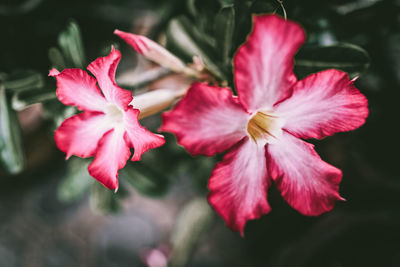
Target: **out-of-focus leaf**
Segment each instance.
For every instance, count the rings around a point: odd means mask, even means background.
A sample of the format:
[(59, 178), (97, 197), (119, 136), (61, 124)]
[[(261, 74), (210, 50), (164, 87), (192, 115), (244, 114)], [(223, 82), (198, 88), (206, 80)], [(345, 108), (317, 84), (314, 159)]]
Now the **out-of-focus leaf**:
[(222, 7), (231, 6), (234, 2), (234, 0), (218, 0), (220, 3)]
[(125, 180), (141, 193), (147, 196), (157, 197), (163, 195), (167, 191), (169, 183), (169, 178), (162, 173), (153, 168), (149, 167), (142, 162), (138, 162), (132, 163), (133, 162), (128, 162), (124, 169), (120, 170), (120, 178)]
[(186, 265), (193, 251), (203, 234), (209, 227), (213, 219), (214, 214), (212, 210), (205, 199), (206, 198), (195, 198), (185, 205), (178, 218), (177, 223), (174, 228), (174, 231), (171, 238), (171, 242), (173, 247), (171, 258), (168, 266), (175, 267), (182, 267)]
[(300, 79), (312, 73), (332, 68), (339, 69), (348, 73), (351, 78), (359, 75), (367, 69), (369, 65), (370, 59), (367, 52), (363, 49), (357, 46), (349, 44), (339, 44), (334, 46), (306, 47), (302, 48), (295, 57), (295, 65), (294, 69), (296, 74)]
[(255, 0), (257, 1), (253, 1), (250, 7), (250, 13), (253, 14), (261, 14), (274, 13), (278, 11), (282, 8), (281, 7), (278, 0)]
[(80, 68), (84, 68), (86, 64), (86, 59), (83, 44), (79, 27), (76, 22), (71, 21), (68, 26), (66, 30), (59, 35), (58, 39), (58, 43), (64, 55), (64, 57), (70, 67)]
[(7, 1), (3, 1), (0, 5), (0, 15), (10, 16), (11, 15), (18, 15), (25, 14), (30, 12), (39, 6), (43, 1), (44, 0), (26, 0), (24, 1), (13, 1), (9, 2)]
[(70, 117), (76, 114), (77, 112), (77, 108), (73, 106), (66, 106), (57, 100), (53, 101), (46, 101), (42, 102), (43, 108), (43, 114), (45, 119), (49, 119), (54, 121), (54, 127), (56, 128), (61, 125), (61, 124), (65, 119)]
[(90, 190), (90, 194), (89, 203), (92, 211), (96, 214), (101, 214), (114, 213), (119, 211), (120, 206), (117, 194), (113, 191), (108, 189), (100, 183), (96, 181), (96, 182), (92, 183)]
[(172, 45), (172, 49), (178, 50), (180, 53), (189, 58), (191, 58), (194, 56), (199, 56), (203, 61), (207, 69), (214, 75), (221, 80), (226, 80), (225, 76), (219, 67), (215, 63), (214, 57), (209, 56), (210, 51), (212, 48), (207, 49), (204, 41), (198, 40), (193, 37), (193, 32), (196, 32), (196, 30), (192, 23), (185, 17), (178, 17), (180, 18), (173, 19), (168, 26), (167, 31), (167, 45), (169, 49)]
[(217, 42), (217, 48), (218, 52), (222, 55), (222, 60), (223, 64), (228, 65), (231, 59), (230, 57), (233, 41), (233, 37), (235, 25), (235, 13), (234, 8), (231, 4), (231, 6), (227, 6), (221, 9), (219, 13), (217, 14), (215, 24), (215, 34)]
[(17, 174), (23, 171), (25, 164), (25, 160), (23, 148), (22, 144), (21, 131), (19, 123), (16, 112), (12, 110), (9, 104), (9, 99), (7, 98), (6, 91), (0, 80), (0, 161), (6, 171), (11, 174)]
[(39, 91), (20, 91), (16, 93), (12, 96), (12, 101), (11, 101), (13, 109), (19, 111), (24, 109), (31, 105), (38, 103), (40, 103), (56, 99), (57, 97), (55, 90), (47, 88)]
[(235, 25), (236, 25), (235, 29), (234, 44), (235, 48), (239, 47), (246, 39), (247, 35), (250, 33), (252, 25), (252, 19), (250, 10), (252, 3), (253, 5), (254, 0), (234, 0), (235, 18)]
[(195, 4), (196, 0), (187, 0), (186, 3), (188, 11), (191, 16), (196, 17), (198, 14), (198, 12)]
[(59, 200), (65, 203), (70, 203), (82, 197), (84, 193), (88, 190), (90, 185), (94, 182), (94, 178), (89, 175), (87, 168), (91, 160), (74, 157), (68, 160), (67, 171), (63, 180), (59, 185), (57, 195)]
[(65, 60), (61, 52), (58, 48), (52, 47), (51, 47), (48, 52), (48, 56), (51, 63), (52, 68), (54, 68), (60, 71), (65, 69), (67, 66), (65, 62)]
[(8, 91), (18, 92), (28, 90), (35, 89), (39, 89), (43, 87), (44, 85), (44, 81), (43, 76), (39, 73), (35, 71), (27, 70), (28, 71), (23, 71), (14, 73), (6, 76), (6, 77), (2, 78), (4, 79), (3, 84), (4, 88)]

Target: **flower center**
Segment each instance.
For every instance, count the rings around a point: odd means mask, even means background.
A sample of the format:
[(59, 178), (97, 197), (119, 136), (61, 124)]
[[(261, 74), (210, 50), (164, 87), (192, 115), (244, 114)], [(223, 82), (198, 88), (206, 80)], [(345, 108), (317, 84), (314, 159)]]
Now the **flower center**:
[(250, 119), (247, 126), (247, 131), (249, 135), (257, 144), (264, 145), (267, 143), (273, 143), (280, 136), (282, 132), (283, 120), (278, 117), (271, 112), (257, 111)]
[(123, 114), (122, 110), (115, 105), (113, 104), (108, 104), (105, 109), (104, 113), (106, 114), (107, 118), (108, 119), (114, 123), (118, 124), (123, 122)]

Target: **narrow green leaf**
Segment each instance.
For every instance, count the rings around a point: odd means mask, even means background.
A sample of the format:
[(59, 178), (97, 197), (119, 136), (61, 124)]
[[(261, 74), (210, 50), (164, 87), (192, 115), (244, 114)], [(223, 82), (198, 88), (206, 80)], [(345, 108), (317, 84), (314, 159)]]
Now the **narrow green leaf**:
[(171, 240), (173, 248), (171, 257), (168, 266), (173, 267), (180, 267), (187, 266), (188, 261), (196, 246), (205, 232), (209, 227), (214, 217), (214, 213), (204, 198), (195, 198), (185, 205), (178, 217), (177, 224), (175, 225)]
[(64, 55), (64, 57), (70, 65), (70, 67), (80, 68), (84, 68), (86, 64), (86, 59), (81, 35), (79, 27), (76, 22), (71, 21), (68, 26), (66, 30), (59, 35), (58, 39), (58, 43)]
[(4, 79), (3, 84), (4, 88), (8, 91), (18, 92), (23, 91), (34, 89), (39, 89), (43, 87), (44, 85), (44, 81), (43, 76), (39, 73), (35, 71), (28, 70), (26, 71), (22, 71), (11, 74), (3, 78)]
[(147, 196), (156, 197), (162, 196), (167, 191), (169, 183), (169, 178), (164, 175), (163, 173), (159, 172), (154, 169), (149, 167), (142, 162), (136, 162), (134, 163), (128, 162), (124, 169), (120, 170), (120, 179), (126, 180), (130, 184), (137, 190), (141, 193)]
[(367, 52), (360, 47), (350, 44), (340, 44), (332, 46), (304, 47), (298, 53), (295, 58), (295, 65), (294, 69), (296, 74), (300, 79), (312, 73), (332, 68), (339, 69), (348, 73), (351, 78), (358, 76), (364, 72), (369, 67), (370, 59)]
[(25, 160), (22, 142), (22, 136), (19, 122), (17, 117), (17, 113), (11, 109), (4, 87), (0, 81), (0, 161), (2, 165), (7, 172), (11, 174), (17, 174), (23, 171), (25, 164)]
[(194, 37), (195, 28), (191, 22), (185, 17), (181, 17), (172, 20), (168, 26), (167, 31), (167, 45), (174, 48), (182, 54), (190, 59), (194, 56), (199, 56), (203, 61), (206, 67), (213, 75), (222, 80), (226, 80), (225, 76), (218, 66), (216, 65), (212, 59), (216, 57), (209, 55), (213, 49), (212, 47), (207, 47), (206, 43), (203, 42)]
[(230, 6), (233, 5), (234, 1), (235, 0), (217, 0), (219, 1), (221, 6), (224, 7)]
[(190, 15), (194, 17), (197, 17), (198, 13), (198, 11), (195, 4), (196, 0), (187, 0), (186, 3), (187, 8)]
[(89, 187), (94, 181), (93, 177), (90, 176), (87, 169), (91, 160), (74, 157), (67, 161), (67, 170), (65, 176), (59, 186), (57, 194), (59, 200), (65, 203), (70, 203), (82, 197)]
[(233, 37), (235, 25), (235, 11), (233, 5), (224, 7), (220, 10), (216, 17), (215, 26), (215, 35), (217, 42), (217, 46), (218, 54), (222, 55), (222, 60), (223, 64), (228, 65), (231, 60), (231, 53), (233, 41)]
[(48, 52), (48, 56), (51, 63), (52, 68), (54, 68), (60, 71), (65, 69), (66, 68), (67, 68), (64, 57), (59, 49), (54, 47), (51, 47)]
[(19, 111), (24, 109), (31, 105), (48, 101), (55, 100), (57, 97), (55, 90), (53, 89), (46, 88), (46, 89), (35, 91), (20, 91), (13, 94), (11, 102), (12, 104), (12, 108), (15, 110)]

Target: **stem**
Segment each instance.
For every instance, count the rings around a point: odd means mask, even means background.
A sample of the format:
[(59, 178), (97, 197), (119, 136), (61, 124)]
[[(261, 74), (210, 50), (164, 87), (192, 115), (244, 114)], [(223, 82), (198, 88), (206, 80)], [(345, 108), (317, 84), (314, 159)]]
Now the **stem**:
[(287, 20), (287, 16), (286, 11), (283, 4), (283, 0), (277, 0), (279, 3), (282, 9), (283, 13), (284, 19)]

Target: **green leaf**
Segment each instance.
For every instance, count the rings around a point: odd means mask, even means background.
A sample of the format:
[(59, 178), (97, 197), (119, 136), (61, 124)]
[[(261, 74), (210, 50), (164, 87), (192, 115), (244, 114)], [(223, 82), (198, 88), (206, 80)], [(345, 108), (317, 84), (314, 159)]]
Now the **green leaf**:
[(233, 41), (233, 37), (235, 25), (235, 11), (233, 5), (224, 7), (220, 10), (216, 17), (215, 26), (215, 35), (217, 42), (217, 49), (219, 53), (222, 57), (222, 61), (224, 65), (229, 65), (231, 58), (231, 53)]
[(234, 1), (235, 0), (217, 0), (219, 1), (221, 6), (224, 7), (233, 5)]
[(67, 170), (65, 176), (62, 181), (58, 187), (57, 195), (59, 200), (65, 203), (70, 203), (82, 197), (94, 180), (89, 174), (87, 169), (89, 164), (91, 160), (74, 157), (69, 159), (67, 163)]
[(213, 47), (209, 44), (205, 43), (204, 40), (200, 40), (200, 35), (193, 24), (185, 17), (178, 17), (180, 18), (173, 19), (168, 26), (167, 31), (167, 44), (168, 48), (172, 47), (172, 49), (178, 50), (179, 53), (191, 59), (194, 56), (199, 56), (203, 61), (207, 69), (216, 77), (222, 80), (226, 80), (225, 76), (213, 59), (216, 59), (215, 55), (212, 55)]
[(95, 182), (91, 184), (89, 202), (92, 211), (96, 214), (101, 214), (99, 215), (110, 213), (115, 213), (120, 210), (120, 206), (119, 201), (117, 195), (114, 191), (107, 189), (105, 186), (98, 182)]
[(212, 210), (203, 196), (202, 198), (196, 198), (187, 203), (179, 215), (171, 239), (172, 247), (173, 245), (172, 254), (168, 266), (173, 267), (180, 267), (187, 266), (188, 261), (196, 246), (205, 232), (206, 232), (213, 220), (214, 214)]
[(38, 103), (47, 102), (45, 101), (55, 100), (57, 97), (55, 90), (47, 88), (42, 90), (36, 91), (21, 91), (17, 92), (12, 96), (12, 100), (11, 101), (13, 109), (19, 111), (24, 109), (31, 105)]
[(25, 71), (22, 71), (11, 74), (3, 78), (4, 79), (3, 84), (4, 88), (8, 91), (18, 92), (23, 91), (34, 89), (39, 89), (43, 87), (44, 85), (44, 81), (43, 76), (39, 73), (35, 71), (29, 70)]
[(357, 46), (350, 44), (340, 44), (332, 46), (327, 46), (305, 47), (301, 49), (295, 57), (295, 65), (294, 69), (296, 74), (300, 79), (312, 73), (332, 68), (339, 69), (348, 73), (351, 79), (358, 76), (364, 72), (369, 67), (370, 59), (368, 53), (363, 49)]
[(65, 59), (70, 67), (79, 68), (84, 68), (86, 65), (86, 59), (85, 55), (84, 48), (79, 27), (75, 22), (71, 21), (64, 32), (60, 33), (58, 39), (58, 43), (63, 53)]
[(67, 66), (63, 55), (59, 49), (54, 47), (51, 47), (48, 52), (48, 56), (52, 67), (60, 71), (65, 69)]
[(22, 142), (22, 136), (19, 122), (17, 117), (17, 113), (13, 110), (11, 108), (9, 104), (9, 99), (6, 94), (5, 87), (0, 83), (0, 161), (2, 165), (7, 172), (11, 174), (17, 174), (23, 171), (25, 164), (25, 160)]
[(138, 191), (146, 196), (157, 197), (161, 196), (167, 191), (169, 183), (169, 178), (162, 173), (154, 169), (149, 167), (142, 162), (137, 162), (133, 163), (129, 161), (126, 166), (121, 170), (119, 176), (121, 180), (123, 179), (128, 182)]

